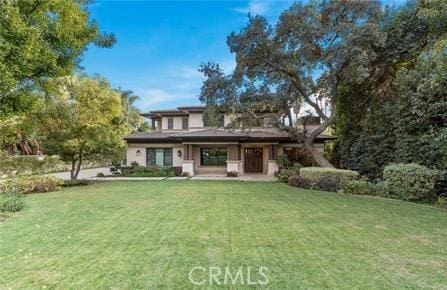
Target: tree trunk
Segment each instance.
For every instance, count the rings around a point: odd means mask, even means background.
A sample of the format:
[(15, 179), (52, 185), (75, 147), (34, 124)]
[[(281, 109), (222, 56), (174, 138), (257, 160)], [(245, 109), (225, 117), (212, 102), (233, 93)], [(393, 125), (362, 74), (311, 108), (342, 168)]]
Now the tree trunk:
[(323, 167), (334, 168), (334, 167), (323, 155), (323, 154), (318, 151), (313, 145), (315, 140), (317, 136), (324, 132), (335, 120), (335, 105), (332, 106), (333, 110), (330, 117), (323, 121), (318, 128), (308, 134), (305, 131), (304, 144), (305, 148), (307, 149), (319, 166)]
[(313, 139), (309, 138), (306, 138), (304, 141), (304, 145), (305, 147), (312, 156), (319, 166), (322, 167), (334, 168), (334, 166), (324, 157), (322, 153), (318, 151), (318, 149), (313, 146)]
[(293, 121), (292, 116), (290, 110), (289, 110), (287, 115), (289, 123), (289, 126), (292, 127), (293, 127)]
[(77, 179), (79, 173), (81, 168), (82, 162), (82, 155), (80, 155), (78, 159), (78, 162), (74, 176), (73, 180), (74, 179)]
[(70, 178), (72, 180), (76, 179), (75, 175), (76, 163), (76, 159), (73, 158), (71, 163)]

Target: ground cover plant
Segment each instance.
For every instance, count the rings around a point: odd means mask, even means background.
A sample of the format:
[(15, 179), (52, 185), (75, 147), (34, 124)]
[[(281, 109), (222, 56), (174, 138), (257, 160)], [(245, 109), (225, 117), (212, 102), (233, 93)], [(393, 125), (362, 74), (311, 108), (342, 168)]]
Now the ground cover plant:
[(124, 167), (121, 169), (122, 173), (121, 176), (134, 177), (171, 177), (176, 175), (176, 170), (172, 167), (149, 166), (145, 167), (146, 166), (132, 166), (130, 167)]
[[(0, 288), (61, 288), (100, 288), (139, 289), (169, 288), (186, 289), (193, 287), (187, 276), (193, 266), (245, 267), (267, 267), (268, 287), (272, 289), (346, 288), (381, 289), (416, 288), (443, 288), (447, 283), (447, 237), (446, 232), (447, 210), (396, 200), (299, 189), (278, 182), (140, 181), (115, 181), (80, 187), (66, 188), (59, 192), (26, 195), (26, 206), (17, 216), (0, 224)], [(205, 288), (218, 288), (223, 286), (206, 282)], [(239, 289), (248, 287), (246, 283), (232, 286)]]

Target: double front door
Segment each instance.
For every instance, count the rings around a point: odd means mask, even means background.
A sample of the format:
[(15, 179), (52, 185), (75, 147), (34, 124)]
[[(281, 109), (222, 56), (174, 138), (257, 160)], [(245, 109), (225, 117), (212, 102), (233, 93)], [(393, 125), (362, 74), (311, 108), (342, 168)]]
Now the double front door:
[(263, 148), (256, 147), (254, 148), (245, 148), (244, 151), (244, 171), (247, 173), (262, 173), (263, 171)]

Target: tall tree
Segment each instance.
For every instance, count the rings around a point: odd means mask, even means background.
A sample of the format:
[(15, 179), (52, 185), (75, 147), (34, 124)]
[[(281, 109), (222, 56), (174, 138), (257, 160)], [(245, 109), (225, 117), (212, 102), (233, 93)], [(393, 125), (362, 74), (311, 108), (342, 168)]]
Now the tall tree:
[(108, 82), (100, 78), (93, 79), (82, 77), (70, 76), (49, 81), (46, 87), (49, 94), (45, 108), (41, 113), (40, 121), (47, 137), (44, 142), (44, 147), (47, 153), (59, 155), (63, 161), (71, 162), (71, 178), (76, 179), (81, 168), (83, 161), (87, 159), (112, 158), (123, 148), (123, 136), (128, 129), (116, 121), (122, 116), (121, 97), (116, 91), (109, 86)]
[[(444, 68), (440, 59), (446, 55), (441, 53), (439, 57), (434, 57), (434, 51), (445, 51), (447, 35), (447, 2), (440, 0), (410, 2), (396, 9), (386, 9), (380, 25), (383, 40), (374, 47), (375, 57), (371, 59), (370, 66), (375, 72), (368, 78), (361, 82), (351, 82), (347, 80), (342, 84), (337, 104), (338, 115), (336, 129), (339, 145), (339, 158), (341, 167), (354, 169), (373, 179), (380, 178), (384, 167), (391, 162), (416, 162), (441, 169), (443, 152), (442, 139), (436, 125), (429, 125), (434, 111), (437, 115), (442, 111), (442, 92), (435, 90), (443, 85), (441, 73)], [(421, 117), (413, 113), (415, 105), (432, 109)], [(437, 86), (430, 87), (436, 78)], [(437, 133), (427, 138), (434, 129)], [(422, 123), (425, 129), (414, 125)], [(425, 90), (425, 100), (420, 92)], [(427, 141), (434, 146), (428, 146)]]
[(122, 115), (121, 122), (125, 124), (129, 127), (130, 133), (143, 132), (149, 129), (149, 125), (145, 122), (144, 118), (140, 116), (140, 110), (135, 106), (135, 102), (139, 100), (139, 97), (132, 92), (134, 91), (128, 90), (122, 90), (121, 88), (117, 90), (121, 97), (122, 111)]
[(0, 118), (5, 116), (27, 110), (35, 98), (35, 94), (30, 93), (40, 86), (41, 82), (47, 78), (61, 76), (70, 74), (77, 65), (87, 46), (92, 42), (101, 47), (110, 47), (115, 41), (115, 36), (111, 34), (101, 34), (96, 23), (90, 20), (87, 8), (88, 0), (74, 0), (70, 1), (52, 0), (0, 0)]
[[(265, 18), (260, 16), (250, 17), (247, 26), (238, 33), (232, 33), (227, 40), (231, 52), (236, 54), (237, 67), (231, 76), (221, 76), (212, 65), (204, 65), (201, 69), (207, 77), (200, 97), (208, 104), (236, 104), (240, 107), (247, 107), (247, 94), (250, 95), (250, 103), (253, 108), (260, 104), (281, 104), (282, 111), (289, 111), (303, 102), (307, 103), (322, 120), (321, 126), (311, 132), (302, 132), (301, 137), (305, 147), (309, 151), (320, 166), (333, 167), (313, 145), (313, 141), (335, 121), (337, 114), (337, 97), (340, 84), (346, 79), (355, 79), (359, 81), (368, 78), (371, 73), (368, 66), (374, 46), (380, 39), (378, 21), (381, 10), (379, 1), (311, 1), (307, 4), (297, 3), (282, 13), (275, 27), (270, 26)], [(330, 113), (327, 113), (317, 99), (322, 99), (330, 104)], [(289, 124), (289, 131), (295, 136), (296, 132)], [(229, 84), (230, 89), (223, 88), (223, 84)], [(225, 91), (231, 94), (221, 93)]]

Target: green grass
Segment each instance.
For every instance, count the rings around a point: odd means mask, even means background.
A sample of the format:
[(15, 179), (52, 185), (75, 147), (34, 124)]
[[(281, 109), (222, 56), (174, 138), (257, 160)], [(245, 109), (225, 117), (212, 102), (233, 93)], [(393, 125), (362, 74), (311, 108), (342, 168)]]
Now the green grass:
[[(26, 208), (16, 216), (0, 224), (0, 289), (47, 288), (69, 289), (113, 288), (118, 289), (193, 288), (187, 276), (192, 267), (228, 266), (234, 275), (239, 266), (252, 268), (252, 281), (261, 277), (256, 274), (259, 266), (267, 267), (270, 289), (295, 288), (363, 288), (442, 288), (447, 286), (447, 211), (425, 206), (393, 200), (295, 189), (283, 184), (260, 182), (141, 181), (121, 182), (115, 181), (82, 187), (67, 188), (61, 192), (29, 195), (26, 199)], [(207, 275), (193, 276), (199, 280)], [(247, 287), (239, 285), (232, 289)]]

